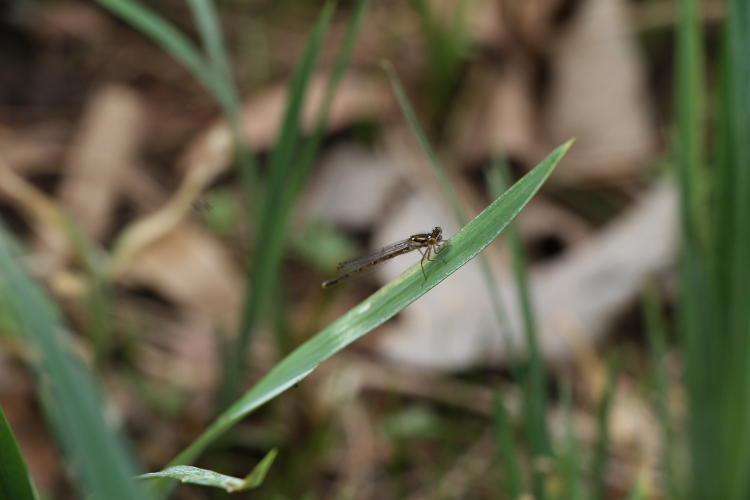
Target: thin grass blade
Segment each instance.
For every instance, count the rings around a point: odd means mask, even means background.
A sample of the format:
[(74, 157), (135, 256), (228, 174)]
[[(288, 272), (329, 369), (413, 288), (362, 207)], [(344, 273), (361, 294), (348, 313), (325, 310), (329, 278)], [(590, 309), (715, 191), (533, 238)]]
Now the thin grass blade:
[(172, 24), (149, 8), (134, 0), (95, 0), (149, 37), (189, 71), (205, 88), (221, 102), (227, 103), (222, 96), (224, 91), (223, 85), (216, 76), (204, 59), (200, 51)]
[(513, 431), (505, 404), (503, 402), (499, 389), (494, 393), (494, 426), (496, 437), (498, 452), (502, 466), (502, 476), (504, 480), (503, 484), (512, 499), (516, 499), (521, 497), (523, 486), (523, 479), (521, 475), (521, 470), (518, 459), (518, 454), (514, 440)]
[(561, 404), (565, 420), (565, 433), (563, 454), (558, 458), (564, 482), (564, 493), (559, 497), (568, 500), (581, 500), (584, 498), (583, 491), (581, 461), (581, 455), (578, 443), (578, 439), (575, 428), (571, 384), (566, 380), (562, 387)]
[(281, 361), (249, 391), (224, 412), (202, 435), (172, 461), (171, 465), (189, 464), (214, 440), (254, 410), (304, 378), (321, 363), (354, 341), (386, 321), (427, 292), (480, 253), (485, 247), (491, 243), (526, 204), (542, 185), (571, 145), (570, 141), (555, 150), (539, 165), (496, 200), (452, 237), (441, 253), (441, 258), (423, 265), (427, 276), (425, 280), (418, 264), (356, 306), (343, 316), (303, 344)]
[(244, 362), (251, 336), (260, 321), (273, 289), (273, 283), (277, 277), (282, 255), (287, 214), (282, 205), (285, 190), (289, 188), (287, 180), (295, 167), (293, 160), (298, 149), (301, 132), (301, 112), (309, 82), (327, 29), (334, 12), (334, 4), (327, 2), (320, 14), (306, 44), (305, 50), (292, 76), (288, 101), (278, 140), (270, 161), (270, 181), (263, 202), (259, 219), (259, 228), (256, 240), (259, 244), (254, 250), (246, 281), (245, 296), (234, 355), (227, 362), (220, 399), (221, 406), (237, 396), (239, 376), (244, 370)]
[(181, 482), (223, 489), (229, 493), (251, 490), (260, 486), (278, 453), (276, 449), (272, 449), (266, 455), (245, 478), (239, 478), (219, 473), (214, 471), (191, 466), (180, 465), (167, 468), (159, 472), (143, 474), (137, 477), (141, 479), (173, 479)]
[[(532, 460), (536, 462), (552, 454), (550, 433), (547, 422), (547, 396), (544, 367), (537, 338), (533, 307), (529, 290), (527, 266), (521, 239), (516, 226), (512, 222), (507, 229), (508, 241), (511, 252), (512, 269), (523, 320), (524, 335), (528, 357), (528, 369), (521, 380), (524, 390), (524, 429), (528, 437)], [(488, 178), (492, 192), (497, 193), (504, 191), (508, 186), (509, 172), (497, 153), (493, 159), (493, 168)], [(535, 468), (532, 482), (534, 494), (539, 499), (545, 499), (545, 473)]]
[(607, 498), (606, 493), (606, 476), (609, 452), (610, 438), (610, 413), (615, 392), (619, 369), (619, 362), (616, 361), (610, 364), (606, 388), (597, 411), (597, 441), (592, 459), (591, 472), (593, 484), (590, 498), (593, 500), (604, 500)]
[(19, 319), (25, 339), (38, 350), (41, 356), (40, 369), (48, 396), (45, 409), (77, 472), (80, 476), (83, 490), (99, 499), (115, 500), (119, 499), (148, 498), (132, 481), (135, 469), (132, 459), (119, 439), (105, 424), (97, 388), (94, 380), (77, 359), (71, 356), (62, 342), (65, 338), (61, 320), (52, 304), (23, 270), (20, 252), (5, 229), (0, 226), (0, 277), (14, 293), (0, 299), (7, 301)]
[(648, 284), (643, 293), (644, 318), (646, 327), (649, 349), (650, 375), (652, 398), (661, 431), (662, 441), (662, 448), (661, 465), (663, 470), (665, 490), (668, 498), (680, 498), (675, 478), (674, 457), (675, 446), (673, 417), (669, 407), (670, 396), (667, 383), (667, 375), (663, 366), (666, 354), (666, 323), (662, 313), (657, 290), (653, 284)]
[(24, 460), (9, 423), (6, 418), (1, 405), (0, 408), (0, 499), (15, 500), (37, 500), (37, 496)]

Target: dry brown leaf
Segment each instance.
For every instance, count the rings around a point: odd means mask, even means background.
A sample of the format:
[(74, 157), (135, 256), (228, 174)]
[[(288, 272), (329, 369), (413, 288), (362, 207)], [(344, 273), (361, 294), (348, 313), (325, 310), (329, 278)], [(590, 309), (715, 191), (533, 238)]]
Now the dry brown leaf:
[(185, 307), (177, 318), (168, 318), (163, 315), (155, 317), (157, 324), (148, 342), (139, 343), (138, 364), (143, 373), (158, 380), (167, 381), (185, 388), (206, 392), (214, 390), (217, 380), (217, 339), (215, 333), (215, 327), (210, 317), (200, 312), (193, 312)]
[(449, 135), (452, 145), (452, 154), (456, 156), (460, 164), (476, 164), (489, 158), (494, 149), (509, 157), (527, 159), (537, 158), (540, 146), (537, 103), (532, 90), (532, 75), (526, 61), (521, 58), (515, 58), (503, 66), (502, 70), (474, 67), (468, 77), (451, 122)]
[(654, 124), (647, 107), (643, 71), (630, 30), (625, 6), (623, 0), (599, 0), (583, 2), (577, 14), (551, 48), (553, 82), (550, 91), (548, 108), (544, 112), (544, 124), (551, 144), (557, 144), (576, 136), (576, 145), (562, 161), (555, 174), (558, 179), (577, 180), (611, 180), (641, 172), (654, 153), (656, 146)]
[[(383, 78), (375, 78), (362, 75), (348, 74), (342, 78), (332, 103), (326, 130), (330, 132), (362, 120), (378, 120), (386, 116), (395, 108), (387, 85)], [(286, 83), (268, 89), (249, 99), (243, 106), (243, 124), (247, 142), (253, 150), (267, 150), (274, 144), (287, 102), (288, 87)], [(179, 163), (180, 168), (187, 171), (197, 168), (205, 168), (217, 175), (227, 169), (232, 157), (232, 140), (230, 130), (225, 121), (219, 121), (206, 131), (189, 146)], [(328, 76), (321, 74), (313, 77), (309, 85), (302, 116), (304, 130), (310, 130), (322, 100)]]
[(61, 205), (74, 218), (81, 229), (93, 239), (99, 240), (107, 229), (126, 170), (134, 163), (144, 131), (144, 111), (138, 95), (125, 87), (110, 85), (96, 92), (90, 100), (63, 170), (63, 177), (58, 191)]
[(392, 165), (393, 159), (387, 154), (370, 152), (360, 147), (342, 146), (324, 157), (302, 201), (299, 213), (306, 217), (312, 217), (348, 228), (361, 230), (369, 226), (385, 212), (397, 188), (401, 185), (402, 179)]
[(181, 225), (161, 235), (139, 253), (138, 258), (134, 259), (122, 270), (121, 281), (150, 287), (160, 292), (166, 298), (193, 312), (199, 312), (217, 320), (230, 329), (234, 326), (239, 310), (242, 293), (242, 283), (243, 273), (237, 267), (224, 247), (215, 239), (198, 226), (187, 224)]

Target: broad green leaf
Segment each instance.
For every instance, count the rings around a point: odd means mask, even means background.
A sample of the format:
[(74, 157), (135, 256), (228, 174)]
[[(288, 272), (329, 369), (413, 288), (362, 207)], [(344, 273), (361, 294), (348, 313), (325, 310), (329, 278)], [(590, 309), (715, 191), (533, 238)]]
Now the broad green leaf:
[(0, 500), (36, 500), (37, 496), (34, 489), (24, 460), (11, 428), (0, 405)]
[(476, 256), (493, 241), (534, 195), (572, 144), (572, 140), (555, 149), (544, 161), (525, 176), (452, 237), (440, 253), (437, 260), (425, 263), (426, 279), (417, 264), (356, 306), (347, 313), (299, 347), (280, 362), (248, 392), (230, 407), (195, 441), (173, 460), (172, 464), (190, 463), (215, 439), (261, 405), (278, 395), (305, 377), (321, 363), (348, 345), (386, 321), (434, 287)]
[(277, 449), (273, 448), (245, 478), (238, 478), (218, 473), (213, 471), (191, 466), (181, 465), (169, 467), (159, 472), (143, 474), (137, 477), (143, 479), (161, 479), (166, 478), (178, 480), (185, 483), (221, 488), (230, 493), (244, 491), (256, 488), (261, 485), (277, 454)]

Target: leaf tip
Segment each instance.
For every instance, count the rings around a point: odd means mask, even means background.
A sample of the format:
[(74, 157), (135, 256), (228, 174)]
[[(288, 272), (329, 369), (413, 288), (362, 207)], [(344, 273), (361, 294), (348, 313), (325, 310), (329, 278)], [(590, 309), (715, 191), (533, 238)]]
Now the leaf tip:
[(564, 155), (570, 149), (575, 142), (577, 138), (575, 137), (571, 137), (571, 138), (561, 145), (561, 151)]

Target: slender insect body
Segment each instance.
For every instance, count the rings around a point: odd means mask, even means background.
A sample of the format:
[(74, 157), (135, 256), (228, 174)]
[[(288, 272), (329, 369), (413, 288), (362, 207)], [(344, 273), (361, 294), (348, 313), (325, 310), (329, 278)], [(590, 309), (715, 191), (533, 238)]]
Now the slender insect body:
[(321, 287), (326, 288), (333, 286), (346, 279), (402, 254), (408, 253), (414, 250), (418, 250), (422, 256), (420, 263), (424, 275), (423, 264), (425, 260), (429, 261), (431, 256), (439, 252), (442, 246), (442, 231), (441, 227), (436, 227), (429, 233), (421, 233), (413, 235), (406, 239), (389, 245), (369, 254), (342, 262), (337, 267), (339, 274), (337, 278), (323, 282)]

